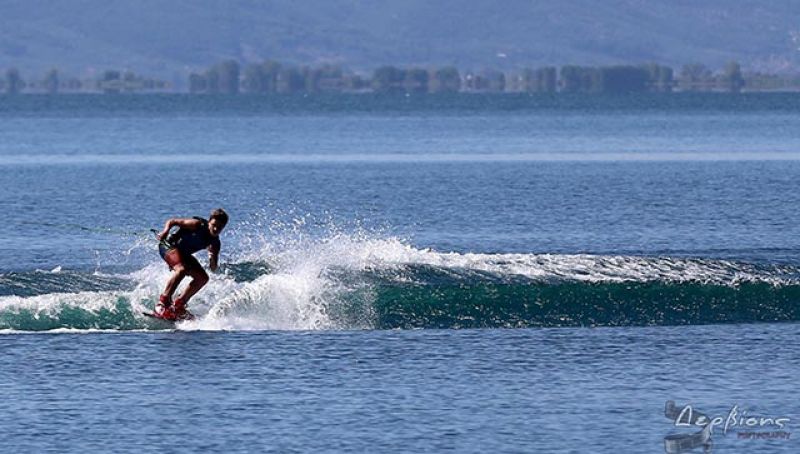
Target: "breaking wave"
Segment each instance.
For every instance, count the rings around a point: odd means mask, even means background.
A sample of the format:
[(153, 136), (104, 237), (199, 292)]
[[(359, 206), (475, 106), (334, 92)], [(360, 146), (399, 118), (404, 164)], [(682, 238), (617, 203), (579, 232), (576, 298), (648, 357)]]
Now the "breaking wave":
[(396, 238), (376, 238), (369, 235), (333, 233), (321, 239), (291, 242), (278, 246), (251, 239), (189, 304), (198, 319), (173, 325), (141, 315), (151, 309), (167, 277), (167, 267), (155, 261), (131, 273), (115, 274), (57, 270), (0, 274), (0, 331), (86, 330), (272, 330), (373, 329), (671, 325), (690, 324), (800, 321), (800, 269), (787, 265), (759, 265), (724, 260), (628, 256), (447, 253), (417, 248)]

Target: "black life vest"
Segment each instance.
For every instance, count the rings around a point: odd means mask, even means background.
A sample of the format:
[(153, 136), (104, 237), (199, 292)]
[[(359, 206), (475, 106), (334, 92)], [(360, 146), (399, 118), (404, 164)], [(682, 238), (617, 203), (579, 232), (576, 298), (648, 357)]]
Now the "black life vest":
[(217, 250), (220, 246), (219, 238), (211, 235), (208, 228), (208, 220), (196, 216), (192, 218), (201, 222), (200, 226), (193, 230), (181, 228), (169, 235), (166, 241), (172, 247), (177, 248), (182, 254), (192, 254), (215, 244)]

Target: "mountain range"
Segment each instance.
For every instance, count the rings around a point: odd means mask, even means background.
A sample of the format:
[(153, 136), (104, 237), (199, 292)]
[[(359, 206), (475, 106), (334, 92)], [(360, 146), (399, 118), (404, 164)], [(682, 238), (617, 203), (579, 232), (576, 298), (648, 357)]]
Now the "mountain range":
[(0, 17), (0, 70), (14, 66), (25, 76), (37, 76), (52, 68), (83, 78), (110, 69), (131, 70), (137, 73), (176, 80), (225, 59), (234, 59), (244, 64), (270, 59), (297, 65), (337, 64), (355, 71), (369, 72), (381, 65), (432, 67), (450, 65), (467, 70), (490, 68), (505, 70), (563, 64), (600, 65), (653, 62), (678, 67), (687, 63), (702, 63), (716, 70), (734, 59), (746, 69), (768, 72), (792, 72), (800, 69), (800, 0), (563, 0), (559, 1), (507, 0), (500, 2), (467, 0), (214, 0), (3, 0)]

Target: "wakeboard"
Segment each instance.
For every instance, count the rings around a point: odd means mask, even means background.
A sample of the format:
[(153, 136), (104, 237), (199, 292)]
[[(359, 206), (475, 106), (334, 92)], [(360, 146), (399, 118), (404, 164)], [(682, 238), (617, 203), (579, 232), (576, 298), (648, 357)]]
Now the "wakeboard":
[(142, 314), (148, 317), (172, 323), (175, 323), (180, 321), (193, 320), (195, 319), (194, 315), (188, 312), (183, 317), (175, 319), (165, 317), (161, 314), (156, 312), (151, 312), (143, 311)]
[(154, 312), (151, 312), (143, 311), (142, 314), (147, 317), (167, 322), (174, 323), (178, 320), (175, 319), (167, 318), (158, 313)]

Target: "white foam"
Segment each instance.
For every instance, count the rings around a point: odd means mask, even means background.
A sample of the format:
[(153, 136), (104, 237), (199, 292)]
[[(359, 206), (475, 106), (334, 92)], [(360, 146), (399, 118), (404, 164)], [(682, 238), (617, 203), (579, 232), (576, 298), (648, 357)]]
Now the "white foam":
[(23, 310), (31, 312), (35, 318), (48, 317), (57, 317), (65, 306), (78, 307), (88, 312), (97, 313), (103, 310), (115, 311), (118, 298), (124, 296), (124, 292), (92, 292), (88, 291), (75, 293), (54, 293), (29, 297), (11, 296), (0, 297), (0, 312), (19, 312)]

